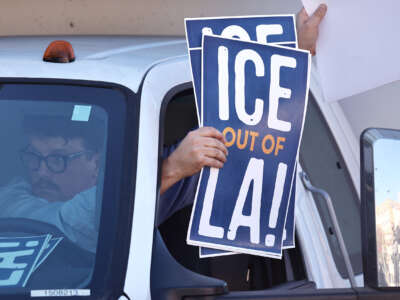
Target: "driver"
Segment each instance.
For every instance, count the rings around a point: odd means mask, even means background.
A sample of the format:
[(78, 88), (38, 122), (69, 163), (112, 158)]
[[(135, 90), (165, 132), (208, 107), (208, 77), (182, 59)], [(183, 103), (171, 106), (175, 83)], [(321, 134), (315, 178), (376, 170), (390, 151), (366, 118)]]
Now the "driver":
[(85, 249), (95, 253), (97, 241), (97, 231), (95, 227), (96, 187), (100, 164), (100, 160), (104, 142), (104, 126), (100, 121), (82, 122), (74, 122), (58, 117), (25, 117), (24, 128), (29, 143), (20, 153), (20, 157), (27, 172), (27, 180), (21, 177), (15, 179), (8, 185), (0, 189), (0, 218), (26, 218), (45, 222), (56, 226), (73, 242), (78, 244)]

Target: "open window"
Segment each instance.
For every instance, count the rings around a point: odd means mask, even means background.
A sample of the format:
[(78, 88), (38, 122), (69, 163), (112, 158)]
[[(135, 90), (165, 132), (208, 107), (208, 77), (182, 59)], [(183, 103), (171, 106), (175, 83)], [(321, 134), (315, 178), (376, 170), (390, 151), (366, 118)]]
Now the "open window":
[[(186, 237), (192, 206), (191, 204), (176, 212), (159, 226), (159, 232), (169, 252), (176, 263), (168, 266), (185, 275), (186, 280), (189, 276), (186, 272), (191, 269), (191, 274), (200, 274), (212, 279), (213, 278), (226, 282), (228, 291), (250, 291), (270, 289), (288, 289), (314, 286), (314, 284), (307, 281), (300, 243), (296, 240), (297, 248), (284, 251), (283, 259), (279, 260), (242, 254), (199, 259), (199, 247), (186, 245)], [(191, 130), (198, 127), (194, 95), (190, 86), (186, 85), (172, 92), (164, 99), (160, 125), (161, 131), (160, 140), (164, 147), (170, 146), (180, 141)], [(152, 291), (158, 288), (154, 282), (153, 277), (156, 272), (163, 272), (156, 265), (153, 253), (152, 278)], [(209, 286), (221, 286), (221, 281), (208, 281)], [(205, 284), (203, 276), (198, 285)], [(220, 289), (214, 288), (214, 292), (225, 292)], [(174, 284), (179, 288), (179, 281)], [(195, 275), (192, 280), (197, 280)], [(172, 274), (170, 268), (168, 274)], [(176, 299), (180, 299), (178, 295)]]

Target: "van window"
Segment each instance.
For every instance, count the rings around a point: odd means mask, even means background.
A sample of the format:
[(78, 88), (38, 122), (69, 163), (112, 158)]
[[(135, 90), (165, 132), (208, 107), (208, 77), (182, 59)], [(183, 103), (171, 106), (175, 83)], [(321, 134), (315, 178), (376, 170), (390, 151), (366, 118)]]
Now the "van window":
[[(300, 152), (300, 162), (303, 169), (308, 175), (312, 184), (316, 187), (323, 189), (328, 192), (333, 202), (336, 214), (355, 274), (359, 274), (362, 272), (361, 249), (360, 202), (343, 159), (332, 135), (320, 111), (312, 94), (310, 94), (307, 111)], [(347, 274), (344, 263), (328, 212), (325, 202), (319, 195), (314, 194), (315, 202), (321, 216), (321, 218), (337, 268), (343, 278), (347, 278)]]
[[(0, 152), (0, 294), (27, 294), (27, 290), (37, 296), (93, 296), (96, 292), (96, 286), (105, 287), (102, 281), (110, 271), (108, 266), (112, 257), (104, 252), (115, 241), (118, 209), (118, 190), (110, 191), (110, 180), (117, 180), (121, 171), (119, 156), (123, 156), (123, 144), (126, 104), (125, 96), (117, 90), (102, 88), (78, 86), (35, 84), (10, 84), (0, 85), (0, 138), (2, 146)], [(40, 292), (60, 289), (81, 289), (79, 293), (62, 295)], [(100, 234), (105, 225), (108, 230)]]

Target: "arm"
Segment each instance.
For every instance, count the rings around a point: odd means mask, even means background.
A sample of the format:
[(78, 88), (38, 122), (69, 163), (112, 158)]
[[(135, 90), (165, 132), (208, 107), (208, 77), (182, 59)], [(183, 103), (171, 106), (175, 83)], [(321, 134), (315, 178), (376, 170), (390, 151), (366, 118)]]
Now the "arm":
[(312, 55), (316, 55), (316, 43), (318, 36), (319, 29), (319, 25), (323, 19), (326, 14), (327, 10), (327, 6), (325, 4), (321, 4), (315, 11), (312, 16), (308, 16), (307, 12), (305, 11), (304, 6), (301, 10), (297, 15), (297, 31), (299, 48), (310, 51)]
[(210, 127), (205, 127), (192, 131), (183, 139), (177, 148), (172, 147), (164, 149), (162, 171), (160, 198), (159, 207), (157, 211), (157, 226), (160, 224), (175, 212), (192, 203), (195, 197), (196, 189), (199, 178), (199, 171), (205, 166), (221, 168), (226, 160), (228, 152), (224, 144), (225, 140), (219, 131)]
[(186, 177), (192, 176), (200, 171), (205, 166), (218, 168), (222, 168), (228, 154), (228, 151), (224, 144), (225, 140), (222, 134), (217, 130), (211, 127), (203, 127), (196, 130), (192, 131), (184, 138), (180, 144), (172, 154), (163, 161), (162, 168), (162, 173), (160, 194), (162, 194), (177, 182)]
[(91, 252), (95, 253), (98, 231), (95, 225), (95, 212), (96, 188), (93, 187), (76, 195), (71, 199), (65, 202), (53, 202), (51, 203), (44, 199), (32, 195), (30, 184), (20, 178), (8, 186), (0, 189), (0, 218), (23, 218), (35, 220), (47, 223), (55, 226), (67, 236), (72, 242), (76, 243), (81, 247)]

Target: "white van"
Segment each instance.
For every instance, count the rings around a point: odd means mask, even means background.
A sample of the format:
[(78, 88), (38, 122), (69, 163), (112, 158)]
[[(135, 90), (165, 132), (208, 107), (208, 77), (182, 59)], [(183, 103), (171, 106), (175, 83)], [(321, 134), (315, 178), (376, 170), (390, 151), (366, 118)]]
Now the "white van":
[[(9, 287), (11, 275), (16, 276), (18, 267), (0, 274), (0, 299), (57, 298), (61, 296), (73, 299), (365, 299), (397, 299), (396, 292), (378, 292), (364, 287), (361, 240), (359, 135), (367, 126), (400, 128), (396, 118), (398, 105), (395, 98), (397, 83), (335, 103), (326, 103), (319, 88), (317, 73), (313, 72), (310, 95), (296, 181), (296, 248), (284, 251), (282, 260), (246, 255), (237, 255), (199, 259), (198, 248), (186, 245), (185, 240), (191, 206), (177, 212), (157, 228), (155, 224), (159, 197), (161, 154), (163, 146), (175, 143), (197, 124), (191, 73), (185, 39), (169, 37), (97, 36), (67, 36), (62, 38), (71, 43), (76, 58), (67, 63), (44, 62), (42, 58), (47, 46), (59, 37), (6, 37), (0, 39), (0, 135), (2, 142), (0, 161), (0, 230), (7, 238), (49, 235), (64, 238), (39, 265), (35, 262), (24, 283)], [(52, 193), (53, 181), (36, 183), (24, 166), (36, 171), (44, 169), (44, 163), (57, 174), (86, 155), (88, 160), (97, 157), (95, 189), (73, 201), (42, 203), (39, 207), (31, 206), (28, 193), (36, 188), (42, 193)], [(98, 149), (81, 143), (74, 154), (38, 146), (31, 140), (49, 133), (55, 139), (59, 131), (68, 130), (70, 123), (72, 132), (63, 136), (66, 145), (78, 132), (91, 138), (100, 132)], [(346, 250), (341, 249), (340, 239), (326, 201), (327, 195), (331, 198)], [(354, 278), (345, 262), (348, 253)], [(27, 217), (18, 209), (25, 204)], [(10, 192), (16, 186), (21, 193)]]

